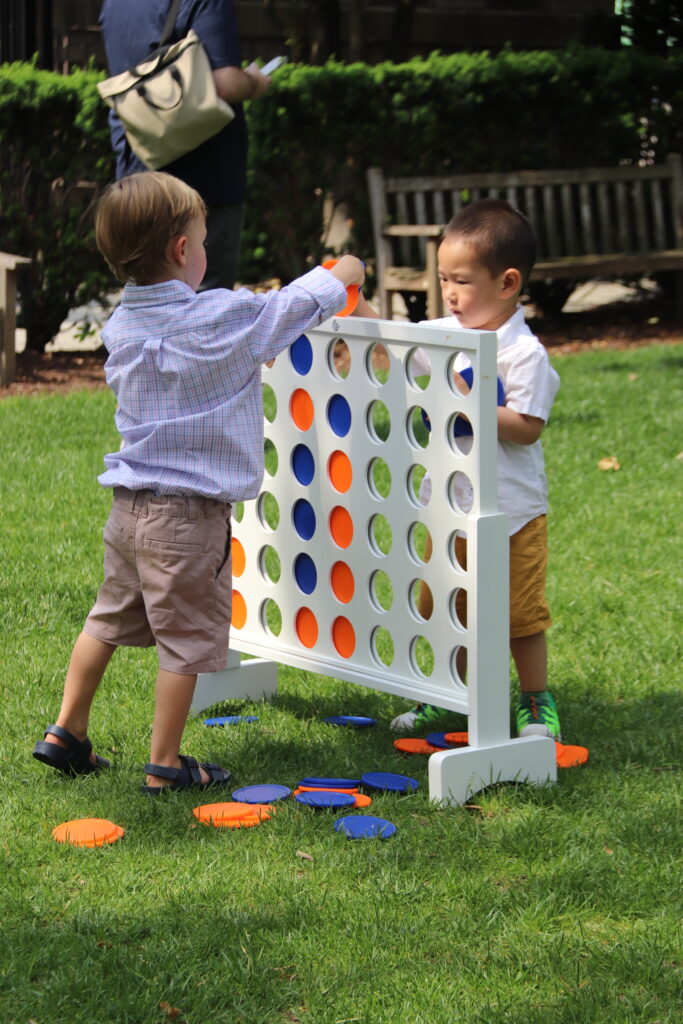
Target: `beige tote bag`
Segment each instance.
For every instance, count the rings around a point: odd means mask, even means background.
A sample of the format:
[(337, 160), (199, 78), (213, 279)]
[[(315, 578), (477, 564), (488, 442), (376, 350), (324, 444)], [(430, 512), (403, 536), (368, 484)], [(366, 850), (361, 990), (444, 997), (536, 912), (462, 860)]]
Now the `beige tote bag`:
[(234, 118), (234, 112), (228, 104), (218, 97), (208, 57), (196, 33), (191, 29), (184, 39), (156, 50), (147, 61), (98, 84), (98, 92), (121, 120), (131, 149), (149, 169), (160, 169), (191, 150), (218, 132)]

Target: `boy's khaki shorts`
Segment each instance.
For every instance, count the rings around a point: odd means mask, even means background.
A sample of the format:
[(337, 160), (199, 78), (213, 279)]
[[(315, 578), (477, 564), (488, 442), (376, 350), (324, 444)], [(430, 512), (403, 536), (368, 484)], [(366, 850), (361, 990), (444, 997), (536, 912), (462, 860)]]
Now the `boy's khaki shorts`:
[[(533, 635), (548, 629), (552, 622), (545, 596), (547, 557), (547, 515), (541, 515), (532, 520), (510, 538), (510, 638), (515, 639)], [(457, 615), (466, 625), (466, 594), (461, 591), (456, 602)], [(466, 542), (464, 538), (456, 538), (457, 560), (466, 568)]]
[(198, 496), (155, 496), (151, 490), (134, 491), (115, 487), (111, 512), (104, 530), (104, 581), (83, 629), (90, 636), (116, 646), (148, 647), (156, 644), (160, 668), (176, 673), (192, 675), (226, 668), (232, 600), (232, 580), (230, 504)]

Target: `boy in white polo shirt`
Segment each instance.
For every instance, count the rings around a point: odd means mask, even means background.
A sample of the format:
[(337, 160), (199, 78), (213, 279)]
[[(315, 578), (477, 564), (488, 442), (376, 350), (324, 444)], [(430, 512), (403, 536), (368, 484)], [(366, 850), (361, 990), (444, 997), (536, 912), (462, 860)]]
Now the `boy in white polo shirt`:
[[(547, 550), (547, 484), (540, 438), (560, 382), (544, 348), (527, 326), (518, 298), (534, 264), (536, 246), (534, 233), (527, 219), (504, 200), (486, 199), (467, 205), (445, 228), (438, 254), (442, 298), (450, 315), (430, 324), (496, 331), (498, 336), (497, 370), (505, 395), (505, 404), (498, 407), (498, 501), (500, 511), (508, 514), (510, 533), (510, 646), (520, 682), (520, 696), (515, 715), (519, 735), (539, 734), (560, 740), (560, 724), (554, 700), (547, 687), (547, 656), (546, 631), (552, 622), (545, 598)], [(392, 720), (393, 729), (407, 731), (433, 723), (444, 712), (429, 705), (420, 705)], [(424, 618), (432, 616), (432, 595), (423, 586), (418, 605)], [(431, 485), (425, 477), (422, 496), (426, 502)], [(372, 315), (370, 308), (364, 305), (356, 315)], [(463, 364), (455, 367), (460, 372), (467, 366), (463, 356)], [(431, 555), (429, 537), (425, 560)], [(460, 559), (464, 558), (465, 542), (463, 538)]]

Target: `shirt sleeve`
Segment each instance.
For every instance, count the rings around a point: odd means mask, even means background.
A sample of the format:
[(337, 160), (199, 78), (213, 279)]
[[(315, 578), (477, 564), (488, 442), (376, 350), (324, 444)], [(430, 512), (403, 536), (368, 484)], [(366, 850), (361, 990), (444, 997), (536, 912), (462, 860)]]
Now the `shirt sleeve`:
[(192, 4), (187, 27), (192, 29), (196, 32), (206, 51), (211, 67), (215, 69), (228, 66), (237, 67), (241, 66), (241, 54), (238, 29), (233, 0), (196, 0)]
[(506, 406), (519, 414), (531, 416), (547, 421), (560, 383), (558, 375), (550, 364), (546, 351), (539, 344), (531, 346), (520, 346), (520, 350), (516, 357), (510, 364), (503, 380), (506, 398)]

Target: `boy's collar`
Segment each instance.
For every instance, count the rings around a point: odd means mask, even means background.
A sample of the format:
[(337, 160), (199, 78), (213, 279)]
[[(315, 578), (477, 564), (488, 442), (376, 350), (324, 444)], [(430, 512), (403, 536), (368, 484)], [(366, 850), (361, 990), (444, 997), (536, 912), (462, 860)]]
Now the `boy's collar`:
[(194, 297), (196, 293), (189, 285), (177, 279), (171, 279), (159, 283), (148, 285), (137, 285), (128, 283), (124, 287), (121, 299), (121, 305), (129, 307), (135, 307), (166, 302), (181, 301)]

